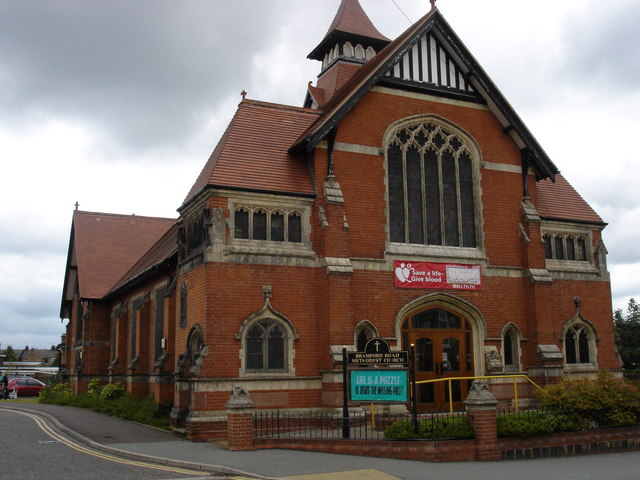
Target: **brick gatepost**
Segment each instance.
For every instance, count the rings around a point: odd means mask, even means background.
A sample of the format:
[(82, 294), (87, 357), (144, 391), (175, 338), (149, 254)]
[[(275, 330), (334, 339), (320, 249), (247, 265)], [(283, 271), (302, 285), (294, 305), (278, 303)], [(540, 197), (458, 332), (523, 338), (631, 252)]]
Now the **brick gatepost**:
[(227, 415), (227, 445), (230, 450), (254, 450), (254, 417), (255, 406), (250, 397), (247, 391), (239, 387), (234, 387), (229, 400), (226, 405)]
[(469, 392), (468, 399), (464, 400), (470, 421), (475, 431), (476, 460), (482, 461), (501, 460), (501, 452), (498, 446), (497, 433), (497, 425), (496, 421), (498, 401), (491, 391), (487, 382), (483, 380), (475, 380)]

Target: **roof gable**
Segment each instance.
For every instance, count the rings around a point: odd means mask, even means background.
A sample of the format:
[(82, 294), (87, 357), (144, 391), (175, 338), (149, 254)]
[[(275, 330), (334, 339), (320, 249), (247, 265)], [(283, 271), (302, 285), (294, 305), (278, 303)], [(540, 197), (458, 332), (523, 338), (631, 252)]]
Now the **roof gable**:
[[(410, 82), (413, 88), (423, 87), (425, 91), (436, 94), (447, 94), (456, 93), (485, 102), (534, 169), (538, 179), (547, 178), (553, 179), (558, 170), (516, 113), (445, 20), (438, 10), (434, 8), (369, 61), (327, 102), (323, 109), (323, 113), (291, 147), (291, 151), (312, 150), (373, 87), (382, 81)], [(434, 58), (437, 64), (430, 65)], [(424, 67), (421, 73), (420, 64)]]
[[(77, 268), (77, 280), (80, 297), (84, 299), (102, 299), (116, 283), (175, 223), (174, 219), (75, 211), (73, 218), (70, 255), (67, 261), (67, 270)], [(74, 292), (65, 284), (63, 302), (71, 300)], [(76, 276), (67, 272), (65, 283)]]

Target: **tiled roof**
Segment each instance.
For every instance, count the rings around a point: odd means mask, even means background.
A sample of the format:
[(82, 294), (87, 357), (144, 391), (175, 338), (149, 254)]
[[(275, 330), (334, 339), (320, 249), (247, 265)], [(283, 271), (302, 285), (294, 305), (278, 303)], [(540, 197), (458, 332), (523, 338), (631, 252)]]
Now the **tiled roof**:
[(176, 253), (178, 248), (177, 241), (177, 234), (178, 226), (174, 223), (160, 239), (126, 272), (114, 288), (108, 293), (112, 293), (119, 289), (126, 288), (128, 284), (143, 276), (154, 269), (152, 268), (162, 263)]
[(309, 171), (304, 159), (288, 153), (288, 148), (308, 127), (319, 115), (319, 111), (283, 105), (247, 100), (242, 100), (230, 124), (185, 199), (185, 204), (206, 186), (306, 195), (313, 195), (314, 191)]
[(390, 39), (380, 33), (373, 24), (362, 8), (357, 0), (342, 0), (340, 6), (332, 23), (323, 39), (307, 57), (311, 59), (322, 60), (326, 53), (334, 47), (336, 43), (342, 43), (346, 41), (358, 43), (364, 43), (375, 48), (377, 52), (390, 42)]
[(313, 86), (311, 81), (309, 81), (308, 88), (308, 92), (312, 97), (318, 105), (320, 108), (325, 102), (325, 97), (324, 90), (323, 88), (315, 87)]
[(362, 67), (362, 64), (356, 64), (339, 61), (328, 69), (318, 78), (317, 87), (323, 91), (323, 101), (321, 107), (332, 98), (336, 91), (337, 91), (348, 82), (351, 77)]
[(603, 223), (602, 219), (580, 195), (567, 181), (562, 175), (556, 174), (555, 179), (555, 183), (548, 179), (543, 180), (536, 182), (537, 200), (536, 209), (541, 217), (560, 220), (579, 221), (593, 223)]
[(175, 223), (175, 219), (99, 213), (75, 211), (73, 221), (74, 248), (76, 253), (80, 298), (95, 299), (103, 298), (116, 283)]
[(327, 32), (324, 38), (329, 37), (334, 30), (361, 35), (366, 37), (389, 41), (389, 39), (378, 31), (360, 5), (358, 0), (342, 0), (341, 4), (332, 23)]

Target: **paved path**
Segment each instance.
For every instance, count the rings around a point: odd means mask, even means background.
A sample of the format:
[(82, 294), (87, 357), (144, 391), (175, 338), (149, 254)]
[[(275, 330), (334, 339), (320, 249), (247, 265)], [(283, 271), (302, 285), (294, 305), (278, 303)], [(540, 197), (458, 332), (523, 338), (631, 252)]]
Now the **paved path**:
[(67, 434), (90, 446), (141, 460), (149, 459), (175, 466), (185, 466), (220, 475), (269, 479), (330, 480), (458, 480), (462, 479), (485, 480), (516, 479), (523, 480), (548, 480), (558, 478), (565, 480), (640, 480), (640, 452), (629, 452), (576, 457), (490, 462), (431, 463), (370, 457), (273, 449), (244, 452), (233, 452), (211, 444), (189, 442), (165, 431), (80, 408), (51, 405), (15, 403), (0, 401), (0, 408), (14, 408), (37, 412)]

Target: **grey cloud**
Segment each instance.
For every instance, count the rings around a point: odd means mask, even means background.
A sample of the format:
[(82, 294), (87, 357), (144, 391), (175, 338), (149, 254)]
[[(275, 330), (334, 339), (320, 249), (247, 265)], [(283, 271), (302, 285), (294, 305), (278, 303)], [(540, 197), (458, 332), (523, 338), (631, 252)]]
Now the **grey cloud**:
[(602, 90), (619, 89), (632, 91), (640, 89), (640, 31), (637, 24), (640, 17), (640, 3), (633, 0), (618, 0), (604, 3), (594, 0), (590, 0), (582, 14), (571, 17), (567, 22), (563, 37), (565, 44), (565, 56), (562, 70), (570, 76), (594, 84), (601, 85)]
[(197, 8), (169, 0), (113, 1), (16, 1), (4, 5), (0, 13), (0, 107), (1, 115), (28, 122), (35, 116), (55, 115), (90, 126), (130, 148), (158, 147), (161, 142), (180, 142), (188, 139), (194, 128), (231, 88), (241, 89), (241, 80), (249, 77), (252, 57), (277, 37), (272, 31), (278, 23), (272, 19), (279, 13), (273, 2), (235, 1), (197, 1)]

